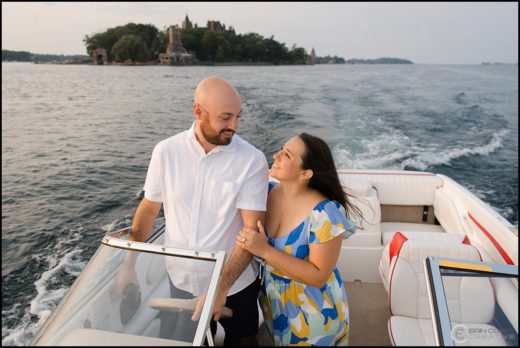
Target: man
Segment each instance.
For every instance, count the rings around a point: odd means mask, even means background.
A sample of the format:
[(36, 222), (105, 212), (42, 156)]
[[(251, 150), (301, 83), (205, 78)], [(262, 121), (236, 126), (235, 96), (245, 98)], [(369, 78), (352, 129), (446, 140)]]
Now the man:
[[(190, 129), (160, 142), (153, 150), (144, 187), (144, 197), (137, 209), (133, 220), (130, 240), (145, 241), (163, 204), (166, 223), (165, 244), (185, 248), (208, 250), (225, 250), (226, 260), (217, 291), (212, 318), (220, 321), (225, 331), (224, 345), (255, 345), (258, 328), (257, 296), (259, 285), (257, 272), (251, 265), (253, 255), (241, 248), (235, 248), (235, 238), (243, 226), (257, 228), (257, 220), (264, 223), (268, 183), (268, 165), (263, 153), (236, 135), (242, 110), (240, 97), (235, 88), (222, 78), (212, 76), (202, 80), (197, 87), (194, 96), (193, 113), (195, 120)], [(204, 297), (193, 284), (177, 277), (169, 270), (172, 295), (190, 294), (201, 298), (197, 307), (200, 309)], [(219, 319), (224, 305), (234, 310), (230, 319)], [(216, 323), (212, 323), (213, 332), (216, 328)], [(198, 319), (196, 310), (193, 320)]]

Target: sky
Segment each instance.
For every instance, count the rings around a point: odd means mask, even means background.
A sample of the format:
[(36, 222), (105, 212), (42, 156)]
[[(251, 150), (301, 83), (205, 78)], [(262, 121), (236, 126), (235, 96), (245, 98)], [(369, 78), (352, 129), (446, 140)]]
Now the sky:
[(317, 56), (335, 55), (348, 59), (356, 58), (373, 59), (383, 57), (405, 58), (419, 64), (479, 64), (486, 62), (518, 63), (518, 2), (286, 2), (66, 2), (2, 2), (2, 49), (43, 54), (87, 54), (82, 38), (117, 26), (132, 23), (152, 24), (161, 30), (170, 25), (181, 25), (186, 15), (200, 27), (205, 27), (208, 20), (218, 20), (227, 27), (233, 26), (237, 34), (257, 33), (266, 38), (271, 37), (290, 48), (294, 45), (305, 48), (308, 53), (314, 48)]

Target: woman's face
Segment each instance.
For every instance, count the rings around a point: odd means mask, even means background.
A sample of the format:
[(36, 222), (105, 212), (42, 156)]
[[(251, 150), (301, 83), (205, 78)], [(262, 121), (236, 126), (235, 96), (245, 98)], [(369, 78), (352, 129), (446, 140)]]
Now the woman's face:
[(284, 181), (298, 180), (303, 170), (302, 165), (303, 163), (302, 158), (305, 153), (305, 144), (297, 135), (287, 141), (278, 152), (273, 155), (274, 161), (271, 168), (270, 176), (278, 180), (286, 180)]

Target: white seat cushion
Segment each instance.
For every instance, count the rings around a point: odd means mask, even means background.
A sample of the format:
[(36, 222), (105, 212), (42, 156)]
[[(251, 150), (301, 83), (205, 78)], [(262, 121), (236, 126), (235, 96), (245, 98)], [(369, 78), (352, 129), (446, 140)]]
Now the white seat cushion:
[(438, 176), (432, 173), (411, 171), (407, 172), (399, 171), (384, 171), (386, 172), (365, 170), (361, 171), (338, 170), (341, 182), (348, 187), (350, 182), (357, 180), (366, 180), (378, 191), (378, 198), (382, 205), (433, 205), (434, 201), (434, 193), (437, 188), (442, 186), (443, 180)]
[[(435, 256), (480, 261), (480, 254), (474, 246), (467, 244), (468, 240), (464, 236), (442, 233), (397, 233), (382, 254), (382, 260), (389, 257), (390, 261), (389, 283), (388, 288), (391, 317), (388, 324), (389, 333), (394, 345), (435, 345), (431, 318), (431, 313), (424, 272), (424, 259), (429, 256)], [(458, 344), (465, 345), (493, 344), (505, 342), (498, 330), (489, 324), (494, 316), (495, 306), (495, 296), (490, 279), (485, 277), (446, 277), (443, 282), (450, 318), (455, 324), (461, 324), (459, 331), (463, 330)], [(469, 334), (469, 328), (484, 329), (498, 334), (486, 341)]]
[[(392, 316), (387, 323), (391, 341), (394, 346), (436, 346), (432, 320), (428, 319), (419, 319), (401, 316)], [(452, 322), (452, 336), (456, 345), (467, 346), (507, 346), (506, 341), (497, 328), (488, 324)], [(469, 331), (477, 332), (492, 333), (488, 335), (476, 335)]]
[(433, 325), (431, 319), (419, 319), (401, 316), (392, 316), (388, 322), (388, 329), (393, 346), (435, 346), (435, 342)]
[(393, 236), (396, 232), (412, 232), (416, 233), (431, 232), (445, 232), (442, 226), (438, 225), (430, 224), (410, 223), (389, 222), (381, 223), (381, 229), (383, 245), (387, 245), (391, 240)]
[(447, 232), (457, 234), (464, 234), (464, 228), (462, 225), (461, 221), (463, 221), (463, 214), (459, 212), (457, 207), (452, 200), (445, 191), (440, 188), (435, 191), (434, 204), (434, 213), (436, 218), (444, 227)]
[(60, 346), (186, 346), (192, 344), (192, 342), (181, 341), (151, 337), (147, 337), (130, 334), (100, 330), (80, 328), (70, 332), (57, 344)]
[[(452, 338), (454, 339), (455, 345), (460, 346), (507, 346), (507, 344), (499, 329), (492, 325), (479, 323), (460, 323), (452, 321)], [(476, 333), (483, 333), (481, 334), (474, 334)]]
[[(419, 233), (413, 232), (400, 232), (399, 230), (400, 235), (405, 237), (406, 240), (427, 241), (444, 244), (449, 244), (454, 243), (459, 244), (464, 243), (466, 236), (435, 232), (423, 232)], [(382, 282), (386, 290), (388, 290), (390, 272), (391, 258), (390, 251), (391, 247), (391, 243), (387, 243), (383, 250), (379, 264), (379, 270)], [(396, 239), (393, 243), (398, 243)], [(445, 255), (436, 255), (439, 256), (447, 256)], [(398, 247), (394, 245), (393, 248)], [(397, 233), (396, 231), (393, 235)]]
[(349, 215), (356, 223), (357, 229), (355, 234), (349, 238), (343, 241), (343, 244), (350, 247), (377, 247), (381, 245), (381, 230), (380, 226), (381, 222), (381, 210), (376, 190), (366, 181), (355, 180), (356, 186), (351, 186), (346, 188), (346, 191), (352, 194), (354, 196), (349, 197), (350, 202), (358, 208), (361, 212), (362, 218), (353, 213)]

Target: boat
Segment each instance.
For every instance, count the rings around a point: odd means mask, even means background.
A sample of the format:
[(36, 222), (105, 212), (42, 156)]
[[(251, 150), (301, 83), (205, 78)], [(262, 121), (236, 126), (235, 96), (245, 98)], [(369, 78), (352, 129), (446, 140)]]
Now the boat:
[[(448, 176), (428, 172), (397, 170), (353, 170), (339, 169), (338, 174), (352, 200), (362, 211), (363, 218), (353, 217), (358, 226), (356, 234), (344, 240), (337, 265), (346, 288), (350, 311), (350, 345), (518, 345), (518, 230), (491, 207)], [(222, 345), (223, 331), (219, 325), (216, 336), (211, 335), (209, 326), (215, 293), (226, 255), (223, 251), (182, 249), (163, 244), (165, 218), (158, 218), (147, 241), (143, 243), (128, 240), (130, 227), (109, 233), (102, 238), (100, 247), (34, 338), (30, 345), (121, 345)], [(199, 276), (203, 279), (206, 296), (199, 320), (190, 322), (191, 330), (179, 330), (179, 337), (161, 337), (160, 323), (163, 313), (194, 312), (194, 300), (171, 298), (166, 264), (176, 264), (179, 270)], [(128, 287), (121, 297), (114, 290), (116, 277), (128, 252), (138, 256), (137, 269), (139, 287)], [(259, 340), (262, 345), (272, 345), (272, 335), (260, 314)]]

